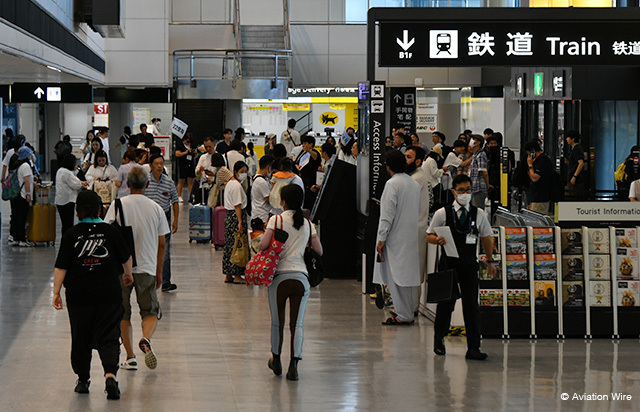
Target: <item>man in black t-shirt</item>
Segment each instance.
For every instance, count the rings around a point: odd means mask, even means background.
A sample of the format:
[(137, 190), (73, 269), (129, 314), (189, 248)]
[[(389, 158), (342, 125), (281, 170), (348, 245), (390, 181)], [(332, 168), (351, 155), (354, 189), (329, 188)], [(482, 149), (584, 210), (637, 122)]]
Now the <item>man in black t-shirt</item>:
[(302, 150), (295, 160), (295, 163), (305, 187), (304, 206), (305, 209), (312, 209), (316, 198), (316, 193), (311, 191), (311, 187), (315, 185), (317, 176), (318, 169), (321, 164), (322, 160), (320, 153), (314, 149), (315, 145), (315, 137), (306, 135), (302, 137)]
[(92, 349), (98, 349), (106, 378), (105, 390), (109, 399), (120, 399), (120, 391), (116, 380), (120, 351), (120, 324), (124, 314), (120, 276), (124, 269), (123, 281), (126, 286), (133, 283), (131, 255), (121, 234), (115, 228), (98, 218), (102, 205), (102, 199), (93, 191), (83, 191), (77, 195), (76, 208), (79, 224), (70, 229), (63, 235), (55, 266), (53, 298), (52, 304), (56, 310), (62, 310), (61, 288), (64, 283), (72, 338), (71, 361), (73, 370), (78, 376), (75, 393), (89, 393)]
[(153, 135), (149, 133), (147, 133), (147, 125), (143, 123), (143, 124), (140, 125), (140, 129), (141, 133), (137, 135), (140, 143), (144, 143), (145, 147), (145, 148), (149, 149), (155, 145), (155, 139)]
[(580, 133), (574, 130), (566, 131), (566, 143), (570, 146), (569, 155), (565, 158), (565, 162), (568, 166), (567, 183), (567, 189), (569, 200), (583, 200), (585, 193), (585, 175), (583, 171), (585, 165), (584, 160), (584, 151), (580, 143)]
[(531, 193), (531, 202), (528, 208), (533, 211), (544, 214), (548, 214), (551, 198), (551, 188), (553, 172), (553, 166), (550, 159), (541, 151), (540, 142), (537, 140), (532, 140), (525, 145), (525, 149), (527, 154), (528, 174), (531, 181), (530, 187)]

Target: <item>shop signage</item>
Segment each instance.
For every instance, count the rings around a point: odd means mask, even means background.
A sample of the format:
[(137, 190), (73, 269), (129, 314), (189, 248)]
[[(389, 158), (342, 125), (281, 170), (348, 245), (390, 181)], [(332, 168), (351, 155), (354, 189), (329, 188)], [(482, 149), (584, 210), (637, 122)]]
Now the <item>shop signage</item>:
[(383, 188), (383, 180), (385, 173), (384, 167), (385, 159), (384, 155), (385, 151), (385, 133), (386, 129), (385, 116), (385, 81), (376, 81), (370, 83), (370, 113), (369, 117), (370, 151), (370, 189), (369, 193), (371, 198), (380, 199)]
[(416, 112), (416, 133), (428, 133), (430, 139), (430, 134), (437, 130), (437, 98), (433, 97), (418, 97)]
[(564, 77), (565, 79), (564, 71), (560, 70), (561, 71), (553, 71), (552, 86), (553, 90), (552, 91), (554, 97), (564, 97), (565, 88), (564, 85)]
[(397, 126), (401, 126), (405, 128), (405, 133), (416, 132), (416, 88), (404, 87), (406, 88), (390, 88), (389, 100), (390, 104), (390, 117), (391, 127), (397, 128)]
[(281, 108), (285, 111), (309, 111), (312, 109), (311, 108), (310, 104), (306, 103), (283, 103)]
[(627, 20), (619, 22), (566, 20), (550, 21), (531, 21), (526, 18), (527, 10), (518, 10), (520, 17), (517, 22), (500, 20), (496, 21), (462, 20), (448, 22), (435, 20), (420, 22), (380, 22), (379, 38), (380, 52), (379, 65), (383, 67), (476, 66), (565, 66), (588, 65), (615, 66), (640, 66), (640, 34), (637, 22)]
[(640, 202), (617, 202), (610, 201), (606, 202), (562, 202), (558, 203), (558, 222), (605, 222), (608, 224), (613, 222), (634, 221), (640, 220)]
[(11, 103), (45, 103), (50, 102), (73, 103), (93, 103), (93, 86), (88, 84), (76, 83), (15, 83), (10, 86)]

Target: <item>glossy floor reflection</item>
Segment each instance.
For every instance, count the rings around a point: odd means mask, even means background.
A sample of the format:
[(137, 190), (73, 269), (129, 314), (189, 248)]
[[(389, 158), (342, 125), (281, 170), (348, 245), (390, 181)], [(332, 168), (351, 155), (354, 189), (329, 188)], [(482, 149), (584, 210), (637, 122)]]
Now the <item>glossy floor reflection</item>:
[[(490, 356), (487, 362), (468, 362), (464, 358), (466, 348), (463, 338), (449, 338), (446, 359), (432, 355), (432, 323), (422, 316), (415, 327), (388, 328), (379, 324), (385, 318), (369, 298), (361, 295), (359, 282), (327, 280), (311, 293), (305, 320), (305, 342), (298, 383), (275, 377), (268, 368), (270, 323), (266, 290), (222, 283), (221, 252), (214, 252), (209, 245), (187, 244), (187, 206), (182, 209), (181, 228), (173, 243), (173, 273), (178, 292), (160, 296), (164, 314), (152, 343), (160, 361), (157, 370), (119, 371), (122, 400), (106, 402), (99, 360), (94, 352), (92, 393), (84, 397), (73, 392), (75, 380), (69, 361), (70, 336), (66, 311), (57, 313), (50, 305), (55, 250), (51, 248), (11, 249), (4, 240), (1, 250), (0, 301), (0, 411), (89, 411), (93, 410), (152, 411), (322, 411), (345, 410), (382, 411), (442, 410), (465, 411), (567, 411), (640, 410), (640, 345), (638, 340), (595, 340), (590, 343), (580, 340), (539, 340), (536, 344), (526, 340), (485, 340), (482, 347)], [(561, 394), (608, 394), (620, 392), (634, 397), (629, 401), (599, 401), (561, 400)], [(3, 201), (3, 239), (7, 234), (8, 209)], [(284, 352), (288, 354), (288, 336), (286, 331)], [(141, 337), (137, 327), (133, 339)], [(283, 361), (286, 370), (289, 355)]]

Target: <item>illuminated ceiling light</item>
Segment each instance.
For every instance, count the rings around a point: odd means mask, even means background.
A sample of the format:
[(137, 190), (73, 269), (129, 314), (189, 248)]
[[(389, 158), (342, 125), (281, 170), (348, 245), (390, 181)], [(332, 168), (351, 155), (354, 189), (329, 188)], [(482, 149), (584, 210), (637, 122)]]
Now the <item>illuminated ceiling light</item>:
[(61, 73), (62, 71), (59, 69), (55, 67), (47, 65), (46, 67), (54, 71)]

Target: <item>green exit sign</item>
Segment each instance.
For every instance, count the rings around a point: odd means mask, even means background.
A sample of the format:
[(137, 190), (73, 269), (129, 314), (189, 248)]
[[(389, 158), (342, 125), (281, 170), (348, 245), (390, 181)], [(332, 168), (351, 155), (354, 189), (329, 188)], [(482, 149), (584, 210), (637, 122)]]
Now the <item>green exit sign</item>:
[(534, 95), (537, 96), (543, 96), (543, 73), (535, 73), (534, 76)]

